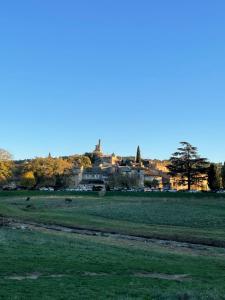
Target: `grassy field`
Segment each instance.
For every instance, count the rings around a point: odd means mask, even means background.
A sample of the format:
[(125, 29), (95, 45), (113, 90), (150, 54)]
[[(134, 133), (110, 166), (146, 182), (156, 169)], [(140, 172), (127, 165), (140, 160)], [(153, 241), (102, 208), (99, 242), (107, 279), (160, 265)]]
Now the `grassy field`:
[[(104, 197), (99, 197), (95, 194), (22, 192), (1, 192), (0, 197), (0, 216), (4, 217), (5, 222), (10, 218), (22, 223), (54, 224), (77, 228), (94, 229), (104, 233), (116, 233), (121, 235), (89, 235), (66, 232), (59, 232), (41, 227), (39, 228), (11, 226), (0, 226), (0, 299), (179, 299), (183, 300), (192, 299), (225, 299), (225, 199), (224, 195), (208, 194), (187, 194), (183, 193), (171, 194), (166, 193), (136, 194), (109, 193)], [(124, 238), (124, 235), (151, 238), (156, 238), (156, 240), (149, 240)], [(69, 198), (73, 201), (67, 204), (64, 198)], [(29, 202), (25, 200), (28, 195), (32, 198)], [(201, 244), (195, 245), (181, 242), (189, 242)]]
[[(171, 194), (167, 193), (135, 194), (118, 194), (110, 193), (105, 197), (100, 197), (96, 194), (86, 194), (44, 193), (40, 194), (36, 193), (30, 193), (31, 199), (29, 202), (26, 201), (27, 193), (17, 192), (9, 195), (4, 193), (0, 196), (0, 214), (25, 220), (29, 220), (51, 224), (57, 224), (82, 228), (89, 228), (99, 230), (150, 237), (155, 237), (159, 238), (200, 243), (210, 245), (225, 246), (225, 196), (214, 194), (187, 194), (183, 193)], [(69, 198), (73, 201), (70, 203), (65, 203), (65, 198)]]

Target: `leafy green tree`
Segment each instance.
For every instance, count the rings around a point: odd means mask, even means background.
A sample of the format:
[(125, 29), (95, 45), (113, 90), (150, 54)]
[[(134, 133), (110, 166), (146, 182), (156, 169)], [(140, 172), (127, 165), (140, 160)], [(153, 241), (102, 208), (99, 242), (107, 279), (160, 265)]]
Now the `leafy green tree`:
[(64, 177), (63, 175), (59, 175), (59, 174), (55, 176), (55, 188), (58, 189), (62, 188), (66, 186), (65, 182)]
[(219, 170), (217, 165), (213, 163), (211, 163), (208, 170), (208, 185), (210, 189), (210, 190), (214, 191), (220, 189), (220, 177)]
[(20, 185), (25, 188), (33, 188), (35, 186), (36, 182), (34, 174), (32, 171), (29, 171), (27, 172), (22, 175)]
[(88, 168), (92, 166), (92, 164), (91, 160), (88, 156), (82, 155), (73, 155), (68, 157), (67, 158), (68, 162), (72, 163), (73, 165), (73, 167), (81, 167)]
[(157, 179), (154, 179), (150, 181), (145, 181), (144, 184), (146, 187), (154, 188), (158, 188), (159, 187), (159, 183)]
[(187, 185), (187, 189), (190, 190), (193, 184), (198, 184), (203, 181), (207, 179), (208, 162), (206, 158), (201, 158), (198, 154), (197, 148), (193, 146), (187, 142), (181, 142), (181, 147), (178, 148), (176, 152), (171, 155), (169, 166), (168, 164), (169, 173), (172, 177), (176, 177), (177, 180), (180, 185)]

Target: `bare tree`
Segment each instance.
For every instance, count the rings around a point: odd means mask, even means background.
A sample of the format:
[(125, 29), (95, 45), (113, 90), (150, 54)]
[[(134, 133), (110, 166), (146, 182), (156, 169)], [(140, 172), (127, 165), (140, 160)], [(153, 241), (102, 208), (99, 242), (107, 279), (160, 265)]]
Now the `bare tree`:
[(3, 161), (10, 161), (14, 158), (12, 156), (7, 150), (0, 148), (0, 160)]
[(0, 149), (0, 185), (5, 183), (6, 182), (12, 177), (12, 167), (13, 169), (12, 155), (7, 151), (3, 149)]

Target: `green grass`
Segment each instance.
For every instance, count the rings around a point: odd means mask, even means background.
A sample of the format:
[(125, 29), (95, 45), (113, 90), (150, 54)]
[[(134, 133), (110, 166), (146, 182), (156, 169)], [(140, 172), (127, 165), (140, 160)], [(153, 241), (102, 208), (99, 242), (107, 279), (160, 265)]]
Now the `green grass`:
[[(61, 193), (41, 194), (33, 193), (31, 202), (24, 201), (27, 194), (17, 193), (10, 196), (3, 194), (0, 198), (0, 215), (10, 216), (22, 219), (54, 224), (58, 224), (83, 228), (90, 228), (98, 230), (122, 233), (127, 234), (178, 240), (179, 241), (189, 241), (202, 243), (212, 245), (225, 246), (225, 197), (221, 195), (211, 194), (192, 194), (178, 193), (172, 195), (168, 193), (148, 194), (144, 193), (139, 195), (135, 194), (128, 196), (122, 193), (118, 194), (108, 194), (106, 197), (100, 198), (95, 194), (70, 194)], [(70, 204), (66, 204), (64, 200), (69, 195), (74, 201)], [(26, 208), (27, 204), (32, 204), (32, 208)]]
[[(0, 227), (0, 299), (128, 299), (225, 299), (225, 249), (202, 246), (198, 250), (187, 247), (181, 247), (162, 244), (119, 239), (115, 237), (85, 236), (76, 234), (47, 231), (43, 229), (35, 230)], [(56, 224), (143, 236), (188, 241), (205, 244), (216, 244), (222, 246), (225, 241), (225, 199), (224, 195), (208, 194), (187, 194), (183, 193), (171, 194), (167, 193), (137, 194), (110, 193), (103, 197), (98, 197), (97, 193), (67, 193), (25, 192), (0, 192), (0, 216), (11, 217), (19, 220), (40, 222), (50, 224)], [(145, 273), (154, 274), (188, 274), (187, 280), (182, 281), (136, 276)], [(10, 276), (24, 276), (23, 280), (10, 280)], [(25, 277), (36, 273), (40, 275), (36, 280)], [(64, 201), (67, 196), (74, 200), (68, 205)], [(31, 201), (25, 202), (27, 195), (31, 196)], [(28, 203), (32, 208), (27, 208)]]
[[(225, 289), (224, 285), (225, 271), (225, 251), (215, 252), (213, 256), (195, 255), (184, 253), (174, 252), (162, 247), (150, 247), (125, 241), (115, 241), (99, 237), (86, 237), (62, 233), (35, 232), (26, 230), (1, 229), (0, 234), (0, 282), (1, 286), (0, 293), (0, 299), (224, 299)], [(139, 277), (135, 275), (141, 273), (180, 274), (188, 274), (187, 280), (182, 282), (170, 280)], [(20, 281), (9, 279), (12, 275), (23, 276), (39, 272), (40, 277), (36, 280), (26, 279)], [(52, 277), (60, 274), (63, 277)], [(186, 294), (189, 298), (182, 298)]]

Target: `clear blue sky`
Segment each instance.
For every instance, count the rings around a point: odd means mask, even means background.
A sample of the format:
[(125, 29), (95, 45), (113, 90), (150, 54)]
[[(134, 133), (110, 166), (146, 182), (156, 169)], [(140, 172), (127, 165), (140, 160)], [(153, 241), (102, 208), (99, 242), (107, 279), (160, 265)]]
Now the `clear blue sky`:
[(103, 146), (106, 153), (135, 154), (137, 145), (140, 145), (143, 156), (162, 159), (167, 158), (177, 147), (179, 141), (185, 140), (197, 145), (201, 154), (215, 161), (225, 161), (225, 0), (191, 0), (187, 1), (173, 0), (43, 0), (7, 0), (0, 3), (0, 101), (1, 105), (0, 132), (0, 147), (5, 148), (12, 152), (15, 158), (22, 158), (47, 155), (49, 151), (54, 155), (64, 155), (91, 151), (99, 138), (103, 139)]

